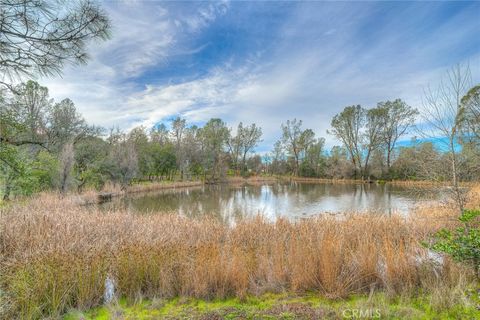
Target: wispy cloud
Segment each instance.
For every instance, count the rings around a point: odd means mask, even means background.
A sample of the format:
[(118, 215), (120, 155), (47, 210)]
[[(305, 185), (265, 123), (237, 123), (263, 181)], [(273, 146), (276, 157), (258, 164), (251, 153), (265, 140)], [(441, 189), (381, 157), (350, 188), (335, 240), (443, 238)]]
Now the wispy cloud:
[(480, 4), (425, 3), (236, 3), (219, 2), (211, 3), (144, 2), (138, 1), (127, 3), (109, 2), (105, 4), (115, 26), (112, 40), (92, 47), (92, 60), (88, 67), (67, 68), (64, 78), (45, 81), (56, 98), (71, 97), (89, 121), (107, 127), (116, 125), (126, 129), (139, 125), (152, 126), (175, 115), (182, 115), (192, 122), (203, 122), (212, 117), (222, 117), (231, 127), (240, 121), (257, 123), (264, 128), (264, 150), (280, 137), (280, 123), (295, 117), (304, 120), (305, 126), (313, 129), (331, 145), (336, 142), (326, 134), (331, 117), (346, 105), (357, 104), (372, 106), (381, 100), (401, 98), (414, 106), (420, 106), (423, 87), (429, 83), (434, 83), (447, 68), (458, 62), (469, 61), (475, 81), (480, 81), (480, 26), (478, 18)]
[[(75, 101), (78, 108), (88, 121), (105, 127), (118, 126), (125, 129), (140, 123), (145, 123), (147, 118), (152, 118), (155, 114), (167, 115), (152, 108), (147, 105), (143, 106), (130, 102), (137, 100), (139, 96), (149, 94), (151, 86), (140, 79), (144, 73), (156, 68), (161, 69), (170, 64), (170, 59), (177, 55), (191, 55), (199, 52), (207, 45), (192, 47), (188, 41), (193, 34), (199, 32), (218, 16), (226, 13), (229, 3), (203, 4), (195, 5), (188, 14), (174, 15), (170, 12), (175, 9), (160, 5), (154, 2), (125, 1), (123, 2), (106, 2), (105, 5), (114, 25), (112, 40), (104, 43), (93, 43), (90, 49), (91, 61), (87, 66), (68, 67), (61, 79), (42, 79), (42, 83), (48, 86), (52, 95), (59, 100), (69, 96)], [(150, 100), (144, 97), (144, 101)]]

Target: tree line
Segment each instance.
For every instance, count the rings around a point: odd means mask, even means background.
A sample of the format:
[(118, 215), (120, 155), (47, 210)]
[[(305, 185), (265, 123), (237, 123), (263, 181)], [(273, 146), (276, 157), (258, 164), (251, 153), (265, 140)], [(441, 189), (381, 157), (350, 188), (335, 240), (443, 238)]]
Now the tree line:
[(166, 124), (160, 124), (152, 128), (136, 127), (127, 133), (117, 129), (108, 130), (88, 124), (76, 110), (74, 103), (68, 98), (57, 103), (49, 97), (48, 89), (33, 80), (16, 86), (12, 91), (3, 91), (0, 100), (0, 174), (4, 198), (8, 198), (10, 194), (27, 194), (42, 190), (57, 189), (63, 192), (74, 189), (81, 190), (87, 187), (102, 188), (105, 183), (110, 182), (125, 187), (135, 181), (144, 180), (180, 180), (202, 179), (213, 182), (219, 181), (227, 175), (227, 170), (232, 170), (238, 173), (247, 171), (250, 166), (250, 155), (260, 140), (262, 132), (255, 124), (247, 125), (239, 124), (234, 135), (222, 119), (211, 119), (202, 127), (187, 125), (186, 120), (178, 117), (172, 120), (168, 130)]
[[(36, 191), (56, 189), (63, 192), (88, 188), (100, 189), (107, 183), (119, 184), (123, 188), (136, 181), (203, 179), (208, 182), (219, 182), (229, 175), (291, 175), (305, 177), (344, 179), (420, 179), (451, 180), (454, 173), (456, 180), (471, 180), (480, 178), (480, 129), (480, 87), (475, 85), (458, 98), (460, 102), (449, 128), (440, 102), (429, 109), (429, 130), (434, 126), (436, 113), (438, 122), (446, 127), (444, 134), (432, 133), (433, 140), (417, 139), (401, 146), (397, 145), (407, 133), (414, 133), (419, 129), (414, 127), (420, 112), (399, 99), (377, 103), (376, 107), (368, 109), (358, 105), (347, 106), (331, 120), (331, 128), (328, 132), (342, 143), (326, 151), (324, 137), (317, 137), (312, 129), (304, 128), (301, 120), (288, 120), (280, 126), (282, 135), (269, 153), (255, 155), (255, 149), (262, 140), (262, 129), (254, 123), (248, 125), (241, 123), (234, 129), (229, 127), (220, 119), (211, 119), (202, 127), (187, 124), (186, 120), (178, 117), (165, 124), (161, 123), (151, 128), (137, 127), (128, 132), (89, 125), (77, 111), (70, 98), (57, 102), (49, 97), (48, 89), (33, 80), (3, 91), (0, 100), (0, 173), (3, 197), (7, 199), (11, 194), (29, 194)], [(438, 147), (446, 142), (447, 148)], [(452, 162), (456, 167), (452, 172)]]

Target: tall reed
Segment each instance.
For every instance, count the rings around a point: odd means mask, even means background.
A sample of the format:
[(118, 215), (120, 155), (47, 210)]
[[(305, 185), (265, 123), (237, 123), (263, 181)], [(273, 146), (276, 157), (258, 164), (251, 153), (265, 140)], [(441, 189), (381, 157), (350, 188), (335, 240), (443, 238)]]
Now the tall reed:
[(238, 222), (232, 227), (211, 219), (188, 219), (174, 214), (138, 215), (120, 211), (106, 212), (78, 205), (71, 199), (45, 194), (24, 205), (15, 205), (3, 210), (0, 217), (0, 302), (4, 318), (32, 319), (59, 315), (71, 308), (89, 308), (102, 303), (105, 278), (115, 279), (116, 295), (130, 299), (187, 296), (209, 299), (233, 296), (241, 297), (267, 292), (292, 291), (297, 292), (314, 291), (330, 298), (342, 298), (352, 294), (383, 290), (392, 295), (413, 294), (420, 290), (433, 293), (437, 287), (448, 288), (458, 286), (459, 281), (465, 281), (465, 273), (447, 260), (442, 265), (428, 259), (428, 253), (420, 243), (428, 233), (439, 227), (417, 219), (398, 216), (389, 217), (372, 214), (355, 214), (338, 217), (323, 216), (294, 222), (280, 219), (272, 223), (259, 217)]

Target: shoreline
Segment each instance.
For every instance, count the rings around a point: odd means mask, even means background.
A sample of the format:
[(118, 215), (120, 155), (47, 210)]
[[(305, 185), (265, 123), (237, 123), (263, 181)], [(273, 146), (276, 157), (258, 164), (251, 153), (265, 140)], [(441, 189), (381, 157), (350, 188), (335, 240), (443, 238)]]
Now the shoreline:
[[(67, 199), (74, 199), (78, 204), (85, 205), (97, 204), (109, 201), (113, 199), (131, 194), (146, 193), (172, 189), (186, 189), (194, 187), (200, 187), (212, 185), (227, 185), (240, 186), (244, 185), (257, 186), (270, 183), (294, 183), (317, 184), (331, 184), (384, 185), (401, 186), (415, 188), (422, 188), (443, 187), (447, 188), (451, 186), (450, 182), (436, 181), (414, 180), (376, 180), (340, 179), (311, 178), (288, 176), (254, 176), (246, 178), (239, 176), (230, 176), (225, 179), (215, 184), (206, 183), (202, 180), (184, 181), (168, 181), (154, 182), (144, 181), (138, 182), (130, 186), (123, 190), (117, 185), (108, 185), (99, 191), (95, 190), (86, 190), (80, 193), (68, 193), (62, 196)], [(61, 194), (53, 191), (48, 191), (28, 196), (18, 197), (8, 201), (0, 201), (0, 207), (6, 206), (20, 202), (46, 194)], [(460, 187), (465, 188), (471, 188), (477, 186), (479, 182), (460, 182)]]
[[(117, 188), (113, 187), (100, 191), (86, 191), (77, 195), (82, 198), (85, 204), (100, 203), (108, 201), (115, 197), (121, 197), (129, 194), (155, 192), (160, 190), (179, 189), (212, 185), (249, 185), (254, 186), (271, 183), (290, 183), (294, 182), (299, 183), (324, 184), (364, 184), (389, 185), (411, 187), (434, 187), (436, 186), (447, 187), (451, 186), (449, 182), (404, 180), (389, 180), (391, 181), (377, 180), (339, 179), (310, 178), (287, 176), (256, 176), (246, 178), (238, 176), (234, 177), (228, 177), (224, 180), (214, 184), (205, 183), (203, 180), (185, 181), (144, 182), (137, 183), (127, 187), (124, 191)], [(476, 182), (461, 182), (460, 187), (472, 187), (476, 185)]]

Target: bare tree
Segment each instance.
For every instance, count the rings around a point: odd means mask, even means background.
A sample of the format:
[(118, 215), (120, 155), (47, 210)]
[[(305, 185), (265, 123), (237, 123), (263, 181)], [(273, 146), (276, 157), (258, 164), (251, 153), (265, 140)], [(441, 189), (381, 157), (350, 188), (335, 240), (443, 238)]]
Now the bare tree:
[(283, 132), (282, 141), (288, 151), (294, 158), (294, 175), (297, 176), (299, 171), (300, 153), (302, 149), (301, 144), (302, 131), (301, 129), (302, 121), (300, 120), (294, 119), (291, 121), (287, 120), (286, 124), (282, 124), (281, 127)]
[(316, 139), (312, 137), (312, 139), (305, 149), (305, 154), (302, 163), (302, 167), (304, 171), (306, 169), (312, 172), (303, 172), (303, 174), (307, 174), (310, 176), (315, 176), (317, 177), (324, 173), (325, 165), (324, 152), (325, 138), (320, 138)]
[(300, 156), (302, 160), (304, 160), (310, 147), (316, 142), (315, 135), (315, 134), (312, 129), (307, 129), (303, 131), (302, 132), (299, 140)]
[(165, 124), (161, 123), (153, 128), (150, 132), (150, 140), (161, 145), (165, 145), (169, 140), (168, 134), (169, 134)]
[(187, 166), (186, 159), (186, 155), (184, 146), (183, 142), (184, 138), (184, 134), (186, 130), (186, 120), (179, 117), (172, 120), (172, 129), (171, 133), (175, 147), (175, 151), (177, 166), (180, 170), (181, 179), (183, 180), (185, 171)]
[(286, 173), (286, 168), (285, 159), (284, 148), (281, 140), (275, 142), (273, 146), (273, 150), (269, 153), (269, 156), (271, 160), (270, 169), (272, 174), (282, 174)]
[(352, 172), (355, 172), (355, 168), (349, 160), (348, 157), (346, 148), (338, 146), (334, 146), (331, 150), (329, 156), (326, 161), (326, 173), (328, 177), (335, 178), (347, 178), (351, 177)]
[(186, 169), (189, 169), (183, 174), (187, 174), (187, 179), (191, 179), (191, 175), (194, 174), (198, 176), (199, 173), (198, 168), (201, 167), (202, 160), (201, 145), (201, 141), (199, 133), (200, 129), (194, 125), (187, 128), (185, 132), (184, 140), (184, 144), (186, 159), (185, 158)]
[(232, 129), (229, 130), (229, 133), (228, 138), (226, 142), (229, 155), (232, 166), (235, 171), (235, 174), (238, 174), (239, 169), (239, 165), (241, 150), (241, 135), (240, 133), (243, 129), (243, 124), (240, 122), (237, 128), (237, 134), (235, 135), (232, 134)]
[(355, 176), (357, 176), (357, 172), (363, 173), (362, 158), (361, 145), (362, 135), (361, 131), (365, 121), (365, 110), (359, 105), (354, 106), (348, 106), (340, 113), (334, 116), (331, 123), (332, 129), (328, 133), (333, 135), (341, 141), (347, 150), (351, 161), (355, 169)]
[(242, 166), (242, 170), (246, 171), (246, 158), (248, 153), (253, 151), (260, 141), (261, 136), (262, 132), (261, 128), (256, 126), (254, 123), (248, 126), (244, 126), (242, 122), (240, 122), (237, 128), (236, 136), (231, 134), (231, 129), (227, 141), (228, 152), (229, 152), (233, 167), (237, 172), (239, 168), (239, 162), (241, 161)]
[(409, 145), (400, 147), (396, 159), (392, 164), (391, 171), (392, 176), (397, 179), (408, 180), (429, 180), (440, 181), (445, 180), (445, 176), (449, 174), (449, 165), (445, 166), (445, 161), (442, 161), (442, 152), (436, 148), (432, 141), (421, 141), (415, 137), (410, 140)]
[(128, 139), (127, 136), (118, 129), (116, 131), (112, 129), (107, 140), (109, 143), (108, 165), (106, 170), (112, 180), (119, 183), (124, 191), (127, 187), (136, 176), (138, 172), (138, 156), (133, 141)]
[(178, 148), (179, 148), (182, 142), (183, 135), (186, 128), (186, 120), (179, 117), (176, 117), (176, 118), (172, 120), (172, 135), (173, 141), (177, 149)]
[(400, 99), (395, 99), (397, 100), (378, 103), (377, 107), (385, 110), (382, 127), (384, 135), (383, 137), (386, 150), (386, 161), (387, 169), (390, 169), (392, 160), (392, 156), (399, 138), (406, 134), (410, 128), (414, 125), (416, 116), (418, 115), (418, 111), (408, 105)]
[(199, 137), (201, 142), (202, 162), (203, 162), (204, 178), (210, 182), (216, 182), (224, 176), (225, 172), (224, 150), (229, 132), (224, 122), (221, 119), (215, 118), (209, 120), (204, 127), (199, 130)]
[(421, 115), (424, 123), (420, 133), (425, 137), (436, 140), (439, 144), (443, 144), (444, 148), (447, 152), (451, 170), (451, 181), (455, 200), (460, 210), (463, 210), (465, 202), (464, 195), (459, 186), (458, 175), (460, 167), (458, 152), (459, 142), (462, 134), (460, 129), (461, 100), (465, 95), (470, 87), (471, 77), (470, 71), (468, 66), (464, 67), (460, 65), (457, 65), (447, 72), (446, 78), (441, 81), (437, 88), (433, 89), (429, 87), (425, 91)]
[(69, 62), (77, 64), (86, 62), (88, 57), (86, 50), (86, 44), (93, 39), (106, 40), (109, 36), (110, 22), (107, 16), (98, 5), (88, 0), (57, 1), (37, 0), (0, 0), (0, 73), (2, 77), (0, 83), (12, 89), (10, 82), (17, 80), (23, 76), (45, 75), (60, 74), (65, 63)]
[[(365, 131), (363, 138), (363, 149), (361, 153), (365, 153), (363, 168), (361, 172), (362, 180), (367, 176), (369, 168), (369, 163), (371, 155), (375, 151), (380, 147), (383, 142), (384, 133), (383, 120), (387, 114), (383, 108), (374, 108), (366, 111), (365, 116), (366, 116)], [(362, 158), (361, 154), (359, 158)]]
[(242, 162), (243, 170), (246, 170), (246, 157), (249, 152), (253, 152), (255, 148), (261, 140), (260, 139), (262, 135), (262, 130), (259, 126), (258, 128), (255, 123), (254, 123), (249, 126), (242, 127), (240, 131), (241, 142)]

